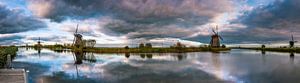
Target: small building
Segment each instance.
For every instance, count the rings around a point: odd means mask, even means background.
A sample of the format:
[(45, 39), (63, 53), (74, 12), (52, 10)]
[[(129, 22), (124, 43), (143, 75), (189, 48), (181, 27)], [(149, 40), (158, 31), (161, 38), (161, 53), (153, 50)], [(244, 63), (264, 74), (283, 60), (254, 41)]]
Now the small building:
[(94, 47), (96, 43), (96, 40), (90, 40), (92, 39), (88, 40), (83, 40), (84, 46), (85, 47)]

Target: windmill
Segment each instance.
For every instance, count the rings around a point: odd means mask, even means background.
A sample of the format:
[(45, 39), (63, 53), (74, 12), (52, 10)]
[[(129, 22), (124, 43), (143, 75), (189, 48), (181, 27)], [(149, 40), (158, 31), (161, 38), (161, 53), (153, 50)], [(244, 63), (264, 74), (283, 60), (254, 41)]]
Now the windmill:
[(41, 42), (42, 43), (40, 40), (40, 37), (38, 37), (38, 41), (37, 44), (34, 45), (35, 48), (41, 48), (42, 46)]
[(78, 33), (78, 23), (76, 29), (77, 30), (75, 30), (73, 42), (72, 46), (74, 46), (78, 48), (82, 46), (82, 35)]
[(40, 36), (38, 39), (38, 45), (41, 45)]
[(291, 39), (293, 40), (289, 41), (290, 47), (291, 48), (295, 47), (294, 46), (294, 43), (298, 42), (296, 40), (295, 42), (293, 35), (291, 35)]
[(214, 34), (211, 36), (210, 46), (214, 48), (219, 48), (220, 46), (220, 40), (224, 40), (223, 39), (219, 34), (218, 30), (218, 26), (217, 25), (215, 29), (213, 28), (212, 30)]

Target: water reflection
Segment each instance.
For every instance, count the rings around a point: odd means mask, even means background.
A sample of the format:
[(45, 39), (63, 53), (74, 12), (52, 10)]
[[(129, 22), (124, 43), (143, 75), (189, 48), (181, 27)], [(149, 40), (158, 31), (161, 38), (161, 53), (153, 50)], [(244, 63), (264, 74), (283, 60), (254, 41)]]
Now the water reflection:
[(146, 56), (148, 59), (152, 59), (152, 56), (154, 55), (150, 54), (146, 54)]
[(187, 54), (185, 53), (179, 53), (176, 55), (174, 56), (177, 56), (177, 60), (179, 61), (187, 59)]
[(136, 58), (137, 55), (140, 59), (149, 59), (158, 58), (164, 56), (168, 56), (174, 58), (175, 61), (181, 61), (187, 59), (188, 56), (187, 53), (131, 53), (133, 54), (128, 53), (124, 53), (125, 58), (129, 59), (132, 58), (132, 59)]
[(269, 52), (264, 56), (260, 51), (242, 50), (233, 50), (229, 53), (214, 53), (206, 52), (184, 53), (135, 53), (113, 54), (103, 54), (80, 52), (54, 52), (43, 48), (40, 52), (41, 57), (38, 59), (38, 53), (32, 49), (19, 49), (18, 55), (13, 62), (13, 66), (30, 70), (29, 75), (30, 83), (38, 82), (39, 83), (45, 82), (50, 83), (71, 83), (75, 82), (82, 83), (136, 83), (144, 82), (149, 83), (225, 83), (275, 83), (281, 83), (285, 82), (288, 83), (293, 82), (297, 83), (300, 82), (300, 65), (298, 58), (299, 54), (293, 53), (285, 53)]
[(76, 51), (75, 53), (74, 51), (75, 57), (75, 64), (82, 64), (83, 57), (83, 55), (84, 57), (83, 52)]
[(75, 56), (74, 58), (75, 62), (75, 64), (82, 64), (83, 62), (83, 60), (93, 63), (95, 63), (97, 61), (96, 58), (93, 53), (89, 53), (80, 51), (77, 51), (73, 52)]
[(144, 59), (145, 58), (145, 54), (140, 54), (140, 57)]
[[(34, 47), (36, 48), (32, 48), (36, 51), (37, 51), (39, 57), (40, 59), (41, 54), (40, 56), (42, 48)], [(27, 46), (26, 48), (27, 52), (29, 48)]]
[(213, 65), (215, 69), (213, 70), (217, 71), (214, 73), (216, 74), (218, 78), (225, 78), (223, 76), (223, 72), (221, 68), (222, 68), (222, 65), (220, 59), (220, 53), (212, 53), (211, 58), (212, 56), (211, 60), (212, 58), (212, 65)]
[(265, 50), (261, 50), (262, 55), (265, 55), (266, 53), (266, 51)]
[(295, 56), (294, 52), (291, 52), (290, 55), (290, 61), (293, 65), (294, 64), (294, 60)]
[(125, 57), (128, 58), (130, 57), (130, 53), (125, 53)]

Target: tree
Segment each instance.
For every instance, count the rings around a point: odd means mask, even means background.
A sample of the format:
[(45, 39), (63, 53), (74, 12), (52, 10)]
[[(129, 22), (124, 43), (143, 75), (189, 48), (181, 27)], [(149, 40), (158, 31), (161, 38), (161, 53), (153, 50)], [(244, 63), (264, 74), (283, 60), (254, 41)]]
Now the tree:
[(186, 47), (184, 45), (179, 42), (177, 42), (176, 45), (176, 47), (183, 48), (181, 47)]
[(140, 43), (139, 46), (139, 48), (144, 48), (145, 47), (143, 43)]
[(129, 49), (129, 46), (125, 46), (125, 49)]
[(146, 43), (145, 46), (147, 48), (152, 48), (152, 44), (150, 43)]
[(226, 48), (226, 44), (225, 46), (223, 43), (222, 48)]
[(264, 48), (267, 46), (263, 45), (260, 47)]

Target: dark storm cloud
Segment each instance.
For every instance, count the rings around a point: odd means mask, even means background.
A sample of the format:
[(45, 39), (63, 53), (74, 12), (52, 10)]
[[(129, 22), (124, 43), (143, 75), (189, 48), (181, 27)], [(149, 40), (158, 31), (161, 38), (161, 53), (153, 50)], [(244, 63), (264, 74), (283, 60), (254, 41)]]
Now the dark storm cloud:
[(248, 12), (245, 12), (244, 15), (240, 16), (238, 20), (236, 20), (231, 23), (239, 23), (244, 25), (248, 27), (247, 28), (238, 30), (233, 32), (226, 32), (226, 31), (221, 33), (225, 39), (224, 43), (263, 43), (272, 42), (289, 41), (291, 38), (291, 34), (293, 34), (296, 39), (300, 38), (300, 28), (299, 30), (300, 24), (300, 4), (299, 6), (300, 2), (299, 0), (279, 0), (265, 6), (260, 6)]
[(36, 18), (35, 17), (23, 15), (21, 10), (17, 9), (10, 9), (5, 6), (0, 4), (0, 34), (13, 33), (23, 32), (31, 30), (36, 30), (34, 29), (46, 27), (45, 23), (44, 23)]
[(82, 0), (29, 0), (30, 2), (29, 8), (38, 16), (52, 19), (54, 21), (59, 21), (63, 20), (67, 18), (88, 18), (99, 15), (105, 15), (109, 14), (110, 15), (115, 16), (119, 19), (123, 19), (131, 23), (143, 21), (141, 22), (145, 23), (152, 23), (153, 21), (170, 20), (174, 18), (193, 18), (198, 16), (211, 18), (221, 13), (231, 10), (231, 2), (228, 0), (209, 0), (211, 1), (203, 0), (88, 0), (90, 1)]
[(10, 35), (8, 36), (0, 36), (0, 40), (18, 40), (24, 38), (23, 36), (14, 35)]
[[(53, 21), (60, 22), (67, 19), (84, 19), (105, 16), (107, 16), (116, 21), (113, 21), (104, 26), (104, 31), (106, 34), (119, 36), (124, 35), (129, 36), (129, 38), (137, 38), (142, 37), (151, 38), (160, 36), (167, 37), (171, 36), (174, 37), (184, 37), (189, 35), (194, 32), (194, 26), (198, 25), (202, 25), (211, 22), (213, 18), (223, 13), (228, 12), (232, 10), (232, 4), (231, 0), (88, 0), (90, 1), (82, 0), (30, 0), (29, 8), (38, 16), (51, 19)], [(175, 32), (179, 32), (178, 30), (183, 30), (179, 33), (173, 33)], [(35, 9), (39, 7), (41, 9)], [(172, 32), (169, 30), (175, 30)], [(184, 30), (188, 28), (189, 30)]]
[(273, 28), (287, 28), (285, 27), (290, 25), (289, 24), (293, 25), (299, 23), (300, 23), (300, 11), (300, 1), (298, 0), (286, 0), (282, 1), (277, 1), (269, 5), (263, 7), (259, 7), (250, 12), (248, 12), (247, 11), (246, 16), (243, 16), (240, 21), (241, 22), (249, 26), (250, 27), (254, 27)]
[(22, 43), (21, 39), (25, 37), (22, 36), (16, 35), (11, 34), (13, 35), (7, 34), (9, 35), (6, 34), (1, 36), (0, 37), (0, 45), (7, 45), (20, 44)]

